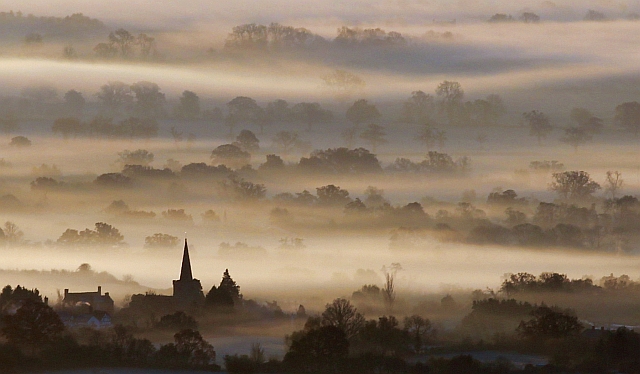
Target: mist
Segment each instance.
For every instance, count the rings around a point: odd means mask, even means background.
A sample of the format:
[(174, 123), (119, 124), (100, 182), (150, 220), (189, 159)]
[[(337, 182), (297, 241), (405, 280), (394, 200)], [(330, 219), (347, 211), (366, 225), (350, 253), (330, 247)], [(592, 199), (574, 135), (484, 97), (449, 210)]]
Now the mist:
[[(269, 351), (281, 360), (299, 338), (327, 326), (326, 311), (341, 303), (353, 303), (373, 329), (409, 317), (430, 325), (429, 344), (445, 350), (395, 347), (400, 359), (460, 350), (469, 341), (473, 349), (504, 349), (504, 344), (521, 344), (525, 353), (552, 357), (554, 349), (537, 347), (525, 320), (540, 310), (575, 318), (575, 329), (552, 344), (564, 344), (585, 326), (640, 326), (635, 307), (640, 299), (640, 166), (637, 155), (640, 118), (637, 36), (640, 32), (640, 5), (633, 1), (478, 1), (311, 2), (304, 5), (283, 0), (265, 7), (246, 1), (218, 4), (202, 1), (115, 1), (105, 4), (68, 0), (49, 3), (7, 0), (0, 14), (0, 281), (24, 287), (0, 295), (0, 313), (13, 314), (25, 300), (2, 301), (22, 292), (61, 311), (84, 312), (94, 302), (65, 302), (62, 292), (109, 292), (114, 323), (130, 328), (130, 339), (148, 339), (158, 346), (172, 340), (171, 317), (192, 328), (198, 324), (206, 339), (226, 339), (220, 350), (243, 360), (231, 347), (255, 339), (288, 339)], [(366, 333), (342, 331), (351, 344), (350, 359), (367, 351)], [(188, 368), (216, 369), (215, 359)], [(516, 313), (506, 317), (492, 303)], [(70, 328), (79, 343), (88, 337)]]

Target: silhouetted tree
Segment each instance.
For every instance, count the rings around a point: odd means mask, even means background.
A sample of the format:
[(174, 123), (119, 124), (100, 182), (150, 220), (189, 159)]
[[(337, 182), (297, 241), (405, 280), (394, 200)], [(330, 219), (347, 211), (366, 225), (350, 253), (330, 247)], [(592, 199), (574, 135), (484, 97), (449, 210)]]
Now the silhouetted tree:
[(76, 136), (83, 133), (85, 128), (83, 124), (80, 121), (80, 120), (74, 117), (68, 117), (66, 118), (59, 118), (54, 121), (52, 128), (52, 132), (55, 134), (60, 133), (64, 139), (68, 139), (71, 135)]
[(589, 198), (593, 193), (601, 188), (599, 184), (592, 180), (587, 172), (581, 171), (565, 171), (567, 172), (555, 173), (552, 174), (554, 180), (550, 185), (550, 190), (557, 192), (564, 199), (577, 200)]
[(168, 234), (159, 233), (153, 234), (155, 235), (145, 237), (145, 248), (173, 248), (177, 246), (179, 242), (179, 238)]
[(110, 46), (116, 49), (120, 54), (121, 58), (129, 58), (133, 56), (133, 47), (136, 41), (134, 36), (129, 32), (121, 27), (115, 31), (110, 33), (108, 38)]
[(78, 116), (78, 117), (82, 116), (83, 112), (86, 102), (84, 98), (81, 93), (73, 89), (66, 92), (64, 96), (64, 101), (65, 109), (68, 111), (69, 115)]
[(227, 103), (228, 115), (225, 122), (229, 128), (229, 133), (232, 137), (234, 127), (238, 124), (257, 124), (260, 118), (263, 114), (263, 110), (258, 105), (254, 99), (248, 97), (238, 96)]
[(295, 104), (291, 110), (294, 116), (300, 121), (307, 124), (307, 131), (312, 131), (314, 125), (330, 121), (333, 117), (333, 115), (330, 111), (323, 109), (319, 103), (311, 103), (304, 102)]
[(111, 81), (101, 87), (100, 91), (96, 94), (102, 105), (104, 107), (110, 111), (116, 112), (118, 109), (131, 103), (133, 99), (130, 86), (120, 81)]
[(634, 133), (635, 136), (637, 136), (640, 130), (640, 103), (635, 101), (633, 102), (626, 102), (617, 106), (615, 109), (615, 115), (614, 122), (619, 125), (626, 128)]
[(44, 303), (31, 300), (27, 300), (14, 314), (4, 315), (2, 319), (3, 323), (1, 330), (8, 342), (17, 345), (30, 347), (33, 354), (37, 348), (53, 342), (59, 338), (64, 329), (64, 325), (56, 312), (50, 307)]
[(17, 136), (10, 139), (12, 140), (9, 143), (10, 146), (17, 147), (27, 147), (31, 146), (32, 142), (27, 137), (21, 136)]
[(621, 177), (622, 173), (618, 171), (607, 171), (606, 173), (605, 188), (605, 192), (611, 194), (611, 199), (615, 199), (617, 193), (623, 186), (623, 180)]
[(386, 136), (386, 132), (384, 132), (384, 127), (374, 124), (370, 124), (361, 132), (360, 137), (362, 139), (366, 142), (370, 143), (372, 147), (373, 152), (375, 153), (379, 145), (384, 144), (388, 142), (384, 137)]
[(154, 154), (144, 149), (139, 149), (135, 151), (124, 150), (124, 151), (118, 153), (119, 158), (118, 162), (123, 166), (128, 165), (138, 165), (147, 166), (154, 161)]
[(414, 352), (419, 355), (422, 351), (422, 347), (425, 346), (428, 341), (429, 337), (433, 334), (433, 327), (431, 321), (418, 315), (414, 315), (405, 317), (404, 322), (404, 329), (411, 335), (413, 342)]
[(606, 15), (602, 12), (591, 9), (589, 9), (585, 15), (584, 20), (587, 21), (603, 21), (607, 19)]
[(326, 305), (321, 317), (321, 324), (324, 326), (332, 326), (337, 328), (344, 333), (347, 339), (349, 339), (356, 335), (365, 323), (364, 316), (358, 312), (356, 308), (347, 300), (342, 298), (338, 298), (331, 303)]
[(536, 23), (540, 21), (540, 17), (536, 14), (531, 12), (525, 12), (520, 16), (520, 20), (524, 22), (525, 23)]
[(364, 123), (377, 121), (381, 116), (378, 110), (374, 104), (369, 104), (367, 100), (361, 99), (354, 102), (347, 110), (346, 114), (346, 118), (356, 126), (356, 127)]
[(572, 146), (577, 153), (578, 147), (585, 144), (592, 139), (591, 134), (584, 129), (580, 127), (569, 127), (564, 129), (565, 135), (559, 139), (560, 141)]
[(259, 140), (253, 132), (249, 130), (242, 130), (236, 138), (236, 140), (233, 144), (240, 147), (244, 151), (249, 152), (253, 152), (259, 150)]
[(582, 331), (583, 327), (576, 316), (569, 315), (565, 313), (557, 311), (545, 306), (541, 306), (532, 312), (533, 318), (527, 322), (522, 321), (517, 330), (523, 337), (532, 338), (561, 338), (576, 334)]
[(443, 81), (436, 89), (436, 96), (440, 99), (438, 103), (439, 109), (441, 112), (445, 113), (449, 121), (449, 125), (453, 125), (458, 123), (458, 119), (462, 106), (462, 101), (464, 97), (464, 92), (460, 83), (451, 81)]
[(176, 109), (176, 113), (179, 117), (191, 119), (197, 118), (200, 114), (200, 100), (197, 94), (191, 91), (185, 90), (179, 99), (180, 103)]
[(299, 337), (293, 341), (283, 360), (283, 364), (290, 372), (303, 373), (335, 373), (339, 372), (349, 352), (349, 343), (344, 331), (339, 327), (335, 325), (328, 325), (304, 331)]
[(312, 152), (308, 158), (304, 157), (300, 159), (299, 166), (303, 170), (315, 172), (349, 174), (372, 173), (378, 172), (382, 170), (379, 162), (376, 156), (369, 151), (363, 148), (352, 149), (342, 148), (334, 148), (336, 149), (318, 150)]
[(336, 100), (342, 102), (346, 102), (355, 94), (364, 89), (366, 85), (364, 80), (355, 74), (339, 69), (332, 73), (322, 77), (323, 82), (326, 88), (332, 92)]
[(340, 187), (333, 185), (329, 185), (325, 186), (316, 188), (317, 191), (318, 201), (317, 201), (319, 205), (330, 206), (344, 206), (350, 202), (351, 202), (351, 198), (349, 196), (349, 192), (340, 188)]
[(403, 111), (400, 119), (404, 122), (418, 124), (426, 123), (430, 122), (431, 115), (435, 108), (435, 104), (434, 99), (431, 95), (427, 94), (422, 91), (413, 91), (411, 98), (406, 101), (403, 105)]
[(154, 118), (163, 115), (163, 105), (165, 101), (165, 97), (164, 93), (161, 93), (159, 86), (155, 83), (145, 81), (141, 81), (131, 85), (131, 91), (134, 95), (134, 109), (137, 114), (145, 118)]
[(244, 151), (239, 147), (233, 144), (225, 144), (218, 147), (212, 151), (211, 155), (212, 165), (225, 165), (231, 168), (239, 168), (248, 164), (251, 156), (248, 152)]
[(553, 129), (547, 116), (544, 114), (536, 110), (531, 111), (523, 114), (524, 119), (528, 122), (529, 127), (531, 136), (536, 136), (538, 140), (538, 144), (541, 144), (541, 140), (547, 136)]

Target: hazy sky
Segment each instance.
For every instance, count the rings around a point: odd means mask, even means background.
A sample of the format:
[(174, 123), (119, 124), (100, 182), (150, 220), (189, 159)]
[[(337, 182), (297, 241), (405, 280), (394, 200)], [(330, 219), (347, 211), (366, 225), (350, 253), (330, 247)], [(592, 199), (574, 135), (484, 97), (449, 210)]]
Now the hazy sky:
[(142, 22), (151, 28), (180, 27), (189, 22), (288, 22), (323, 23), (334, 22), (353, 24), (371, 22), (393, 24), (423, 24), (438, 20), (456, 19), (463, 22), (485, 20), (491, 15), (497, 13), (511, 13), (517, 16), (524, 11), (533, 11), (547, 20), (580, 20), (589, 8), (602, 11), (611, 18), (618, 18), (629, 12), (640, 12), (640, 4), (632, 0), (559, 0), (551, 1), (529, 0), (520, 1), (498, 0), (392, 0), (388, 1), (350, 0), (309, 1), (275, 0), (256, 6), (256, 1), (242, 0), (222, 2), (206, 0), (186, 0), (178, 2), (170, 0), (113, 0), (106, 2), (79, 0), (61, 0), (52, 2), (37, 0), (4, 0), (2, 10), (20, 10), (24, 13), (61, 16), (79, 12), (111, 22), (123, 23)]

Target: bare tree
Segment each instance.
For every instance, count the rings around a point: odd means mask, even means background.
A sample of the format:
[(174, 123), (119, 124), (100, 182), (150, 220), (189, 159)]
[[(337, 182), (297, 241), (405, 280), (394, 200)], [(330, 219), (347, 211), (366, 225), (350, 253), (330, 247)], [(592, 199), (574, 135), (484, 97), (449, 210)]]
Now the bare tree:
[(402, 270), (400, 263), (392, 263), (389, 267), (385, 266), (382, 267), (382, 271), (385, 276), (385, 283), (382, 289), (383, 297), (389, 313), (391, 313), (395, 302), (396, 297), (395, 284), (395, 278), (398, 271)]
[(623, 185), (622, 173), (618, 171), (607, 171), (606, 173), (605, 188), (605, 192), (611, 194), (611, 198), (614, 199), (616, 198), (616, 195), (619, 190), (622, 189)]
[(365, 318), (348, 300), (340, 298), (334, 300), (331, 304), (327, 304), (321, 318), (322, 325), (327, 326), (334, 326), (344, 331), (348, 339), (355, 336), (365, 323)]

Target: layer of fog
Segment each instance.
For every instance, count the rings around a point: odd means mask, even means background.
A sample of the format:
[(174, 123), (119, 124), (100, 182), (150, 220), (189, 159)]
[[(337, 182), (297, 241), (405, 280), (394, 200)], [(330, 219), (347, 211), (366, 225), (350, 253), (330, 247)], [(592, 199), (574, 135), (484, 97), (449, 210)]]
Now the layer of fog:
[(640, 7), (634, 0), (610, 1), (588, 0), (577, 3), (571, 0), (561, 0), (549, 1), (531, 0), (514, 2), (506, 0), (465, 0), (453, 2), (444, 0), (432, 1), (411, 0), (393, 1), (322, 1), (305, 2), (303, 7), (299, 2), (287, 0), (274, 1), (259, 7), (254, 2), (247, 0), (220, 3), (201, 0), (182, 1), (178, 4), (169, 0), (157, 1), (130, 1), (118, 0), (103, 4), (78, 0), (63, 0), (50, 4), (45, 4), (37, 0), (8, 0), (3, 3), (5, 8), (28, 13), (63, 16), (78, 12), (104, 19), (111, 23), (144, 25), (150, 29), (167, 28), (182, 28), (193, 23), (219, 23), (228, 24), (250, 22), (299, 22), (325, 24), (329, 22), (356, 23), (375, 22), (395, 25), (400, 24), (420, 24), (434, 20), (447, 21), (454, 19), (461, 21), (483, 21), (495, 13), (509, 13), (519, 16), (522, 12), (529, 11), (535, 12), (545, 19), (558, 21), (563, 20), (573, 21), (582, 19), (588, 9), (594, 9), (605, 13), (612, 18), (622, 17), (633, 12), (640, 12)]

